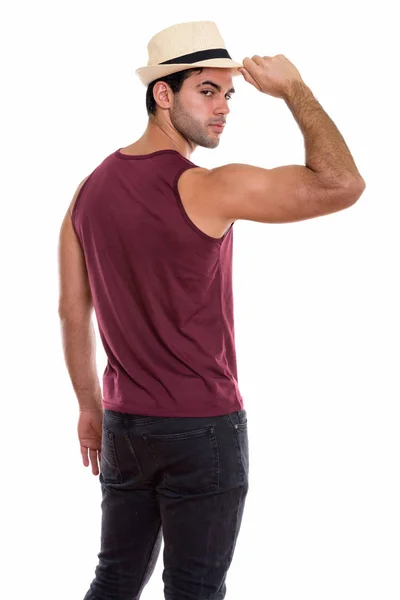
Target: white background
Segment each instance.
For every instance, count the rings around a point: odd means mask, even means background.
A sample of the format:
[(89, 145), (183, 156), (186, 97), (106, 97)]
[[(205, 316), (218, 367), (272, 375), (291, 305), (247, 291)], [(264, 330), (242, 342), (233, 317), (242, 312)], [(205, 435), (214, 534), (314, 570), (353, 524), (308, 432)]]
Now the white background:
[[(147, 43), (154, 34), (172, 24), (191, 20), (214, 20), (233, 59), (240, 61), (246, 56), (284, 54), (292, 61), (345, 138), (368, 188), (352, 208), (332, 215), (291, 224), (272, 225), (241, 221), (234, 225), (234, 290), (239, 383), (248, 415), (250, 447), (250, 488), (241, 531), (227, 582), (229, 600), (257, 599), (280, 600), (396, 600), (400, 597), (399, 370), (399, 137), (398, 94), (399, 44), (393, 3), (293, 1), (273, 2), (155, 2), (72, 0), (65, 2), (14, 2), (1, 17), (2, 92), (1, 96), (2, 276), (2, 429), (1, 442), (2, 596), (9, 600), (35, 597), (44, 600), (82, 600), (93, 577), (100, 537), (100, 486), (97, 478), (82, 466), (76, 431), (78, 406), (63, 359), (58, 312), (57, 246), (60, 224), (79, 182), (110, 153), (137, 140), (146, 128), (145, 89), (133, 71), (147, 63)], [(196, 164), (210, 168), (234, 161), (269, 168), (286, 164), (305, 164), (302, 134), (284, 101), (260, 93), (241, 78), (233, 80), (236, 88), (226, 129), (216, 150), (199, 148), (191, 157)], [(163, 599), (162, 553), (153, 576), (142, 596), (143, 600)], [(100, 379), (107, 360), (98, 337), (98, 370)]]

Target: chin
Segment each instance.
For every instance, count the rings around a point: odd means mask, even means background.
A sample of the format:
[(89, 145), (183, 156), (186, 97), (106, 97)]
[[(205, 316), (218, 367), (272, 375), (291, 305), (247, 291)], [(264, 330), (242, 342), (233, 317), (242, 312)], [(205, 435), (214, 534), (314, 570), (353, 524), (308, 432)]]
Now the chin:
[(206, 141), (208, 142), (199, 143), (199, 145), (205, 148), (213, 149), (217, 147), (219, 144), (220, 139), (214, 140), (216, 139), (210, 139)]
[(203, 132), (196, 136), (192, 136), (192, 141), (198, 146), (211, 149), (215, 148), (219, 145), (220, 139), (216, 136), (212, 136), (208, 135), (209, 132)]

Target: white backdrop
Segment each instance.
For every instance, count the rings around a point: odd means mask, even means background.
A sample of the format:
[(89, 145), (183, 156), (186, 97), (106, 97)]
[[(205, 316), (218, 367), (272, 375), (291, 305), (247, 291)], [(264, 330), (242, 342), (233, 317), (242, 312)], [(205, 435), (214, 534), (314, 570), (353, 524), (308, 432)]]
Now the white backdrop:
[[(82, 466), (76, 431), (78, 407), (63, 358), (58, 312), (57, 245), (60, 225), (77, 185), (111, 152), (136, 140), (146, 128), (145, 89), (133, 71), (147, 63), (147, 43), (155, 33), (175, 23), (196, 20), (215, 20), (233, 59), (242, 61), (245, 56), (285, 54), (294, 64), (343, 135), (368, 186), (357, 204), (343, 212), (298, 223), (272, 225), (241, 221), (234, 225), (234, 296), (239, 383), (248, 415), (250, 447), (250, 487), (242, 527), (227, 582), (229, 600), (257, 599), (284, 600), (396, 600), (400, 597), (399, 368), (399, 150), (398, 94), (395, 90), (400, 55), (393, 3), (382, 1), (376, 6), (360, 2), (291, 1), (239, 3), (204, 0), (200, 3), (72, 0), (68, 2), (14, 2), (1, 19), (2, 73), (1, 117), (2, 199), (2, 451), (2, 596), (8, 600), (36, 597), (45, 600), (82, 600), (95, 571), (100, 539), (100, 486), (97, 478)], [(284, 101), (262, 94), (238, 77), (227, 126), (217, 150), (199, 148), (191, 157), (197, 165), (212, 168), (232, 161), (269, 168), (286, 164), (305, 164), (303, 137)], [(143, 593), (143, 600), (163, 599), (162, 553), (153, 576)], [(95, 321), (99, 379), (107, 362)]]

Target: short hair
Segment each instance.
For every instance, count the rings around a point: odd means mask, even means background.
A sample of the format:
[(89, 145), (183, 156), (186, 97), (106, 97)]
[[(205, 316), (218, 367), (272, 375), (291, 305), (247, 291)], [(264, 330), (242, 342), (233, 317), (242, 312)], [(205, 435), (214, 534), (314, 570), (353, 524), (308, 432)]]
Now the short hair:
[(203, 70), (203, 68), (197, 67), (173, 73), (164, 77), (161, 77), (150, 83), (147, 88), (146, 97), (146, 107), (148, 116), (156, 114), (156, 102), (153, 95), (153, 91), (154, 87), (157, 82), (162, 81), (168, 84), (172, 90), (173, 94), (175, 95), (179, 93), (182, 87), (185, 80), (190, 77), (193, 72), (197, 72), (199, 75)]

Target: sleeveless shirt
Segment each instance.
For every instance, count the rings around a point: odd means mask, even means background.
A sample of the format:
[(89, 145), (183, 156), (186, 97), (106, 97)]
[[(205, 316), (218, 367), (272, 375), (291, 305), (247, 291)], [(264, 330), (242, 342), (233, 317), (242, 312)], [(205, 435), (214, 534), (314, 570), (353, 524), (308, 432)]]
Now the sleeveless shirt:
[(71, 213), (73, 226), (83, 250), (99, 333), (107, 358), (103, 379), (103, 408), (131, 414), (170, 417), (198, 417), (228, 414), (243, 409), (243, 400), (239, 390), (235, 347), (232, 278), (233, 223), (221, 238), (213, 238), (198, 228), (186, 213), (178, 189), (178, 179), (185, 170), (198, 166), (173, 149), (161, 150), (145, 155), (125, 155), (118, 149), (100, 163), (82, 185)]

